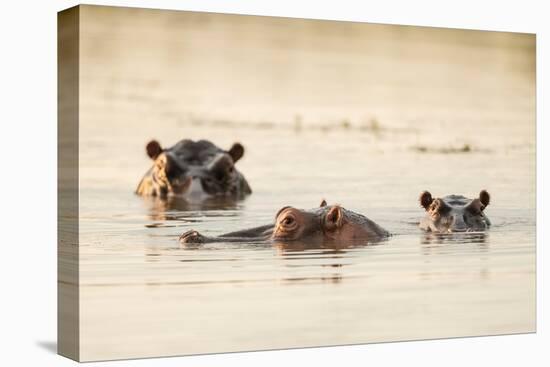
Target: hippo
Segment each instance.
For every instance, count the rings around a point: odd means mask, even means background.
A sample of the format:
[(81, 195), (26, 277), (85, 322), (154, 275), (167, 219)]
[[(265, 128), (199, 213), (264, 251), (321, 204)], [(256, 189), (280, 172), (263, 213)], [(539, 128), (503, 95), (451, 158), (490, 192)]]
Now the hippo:
[(422, 192), (419, 199), (421, 205), (427, 212), (425, 217), (420, 223), (420, 228), (428, 232), (439, 233), (466, 232), (478, 232), (486, 230), (491, 224), (489, 218), (485, 215), (484, 211), (490, 202), (490, 195), (485, 189), (479, 193), (479, 197), (474, 199), (469, 199), (461, 195), (449, 195), (442, 198), (433, 198), (430, 192), (426, 191)]
[(195, 141), (184, 139), (169, 148), (162, 148), (158, 141), (152, 140), (146, 146), (147, 155), (153, 160), (153, 165), (142, 178), (136, 190), (136, 194), (143, 196), (154, 196), (165, 198), (169, 196), (192, 197), (205, 198), (203, 197), (224, 196), (238, 198), (242, 198), (252, 192), (248, 183), (242, 174), (235, 168), (235, 164), (244, 154), (244, 147), (239, 143), (234, 143), (230, 149), (226, 151), (218, 147), (211, 142), (206, 140)]
[(275, 217), (275, 223), (229, 233), (216, 237), (206, 237), (194, 230), (183, 233), (179, 238), (180, 244), (200, 244), (216, 242), (248, 242), (252, 241), (271, 242), (307, 241), (314, 242), (335, 242), (359, 240), (364, 241), (378, 241), (390, 235), (386, 230), (364, 216), (346, 209), (338, 205), (328, 205), (324, 199), (318, 208), (306, 210), (285, 206), (278, 211)]

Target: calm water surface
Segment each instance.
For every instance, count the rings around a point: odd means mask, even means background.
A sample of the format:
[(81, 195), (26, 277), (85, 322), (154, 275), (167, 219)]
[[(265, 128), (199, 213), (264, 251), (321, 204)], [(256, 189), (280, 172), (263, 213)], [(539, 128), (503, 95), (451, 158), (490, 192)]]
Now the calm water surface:
[[(301, 29), (294, 45), (282, 41), (292, 38), (293, 30), (273, 32), (273, 40), (248, 32), (259, 25), (251, 21), (229, 27), (223, 23), (176, 22), (172, 16), (145, 17), (137, 13), (88, 13), (82, 41), (80, 243), (81, 346), (83, 360), (220, 352), (524, 332), (535, 331), (535, 179), (534, 82), (530, 39), (503, 34), (473, 38), (467, 32), (426, 39), (413, 29), (376, 28), (360, 33), (355, 26), (341, 27), (329, 37), (324, 29)], [(246, 200), (199, 203), (136, 197), (132, 192), (150, 164), (143, 146), (152, 137), (169, 146), (182, 138), (207, 138), (224, 148), (239, 140), (247, 150), (238, 165), (255, 192)], [(272, 222), (278, 209), (286, 205), (302, 208), (316, 207), (322, 199), (364, 214), (394, 234), (387, 242), (325, 248), (248, 243), (215, 243), (196, 249), (179, 248), (179, 234), (192, 228), (210, 236)], [(430, 238), (416, 227), (423, 213), (417, 200), (421, 191), (430, 190), (436, 197), (454, 193), (473, 197), (483, 188), (491, 193), (492, 201), (486, 212), (494, 224), (486, 234)], [(215, 67), (214, 49), (223, 54), (226, 74), (214, 69), (220, 85), (204, 74), (187, 72), (182, 65), (198, 71), (197, 60), (207, 60), (204, 71)], [(176, 34), (192, 29), (205, 35), (198, 44), (194, 37), (171, 39), (160, 25), (167, 23)], [(169, 45), (176, 55), (200, 55), (185, 61), (151, 51)], [(249, 58), (223, 44), (242, 38)], [(280, 56), (266, 65), (270, 55), (286, 55), (291, 61)], [(153, 40), (168, 39), (160, 47)], [(137, 57), (148, 50), (148, 58)]]
[[(81, 306), (85, 344), (101, 355), (141, 355), (195, 353), (398, 340), (533, 331), (535, 320), (535, 218), (531, 188), (534, 169), (531, 148), (521, 148), (509, 154), (502, 152), (446, 155), (412, 154), (408, 151), (378, 152), (361, 137), (346, 133), (332, 135), (281, 133), (280, 141), (263, 132), (241, 139), (249, 149), (242, 166), (253, 186), (254, 194), (244, 201), (203, 207), (183, 201), (164, 202), (136, 197), (127, 185), (83, 188), (81, 204)], [(395, 234), (389, 240), (375, 245), (333, 248), (275, 247), (269, 244), (231, 243), (208, 244), (199, 249), (180, 249), (176, 238), (190, 228), (212, 235), (271, 222), (277, 210), (286, 204), (302, 208), (316, 207), (322, 198), (365, 214)], [(493, 203), (486, 209), (494, 225), (486, 235), (428, 238), (415, 225), (423, 213), (416, 200), (420, 190), (428, 188), (434, 193), (460, 192), (474, 195), (482, 184), (493, 194)], [(134, 171), (137, 178), (148, 163), (144, 160), (143, 165), (121, 169), (121, 175)], [(331, 140), (328, 154), (320, 150), (321, 140)], [(227, 133), (222, 130), (207, 132), (210, 137)], [(339, 166), (339, 160), (358, 162)]]

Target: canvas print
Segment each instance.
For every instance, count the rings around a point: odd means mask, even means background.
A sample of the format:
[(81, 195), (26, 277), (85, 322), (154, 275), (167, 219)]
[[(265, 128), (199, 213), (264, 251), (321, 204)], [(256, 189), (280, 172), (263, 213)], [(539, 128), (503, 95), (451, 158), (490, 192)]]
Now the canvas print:
[(536, 332), (535, 72), (535, 34), (529, 34), (335, 21), (96, 6), (78, 6), (58, 13), (59, 140), (58, 353), (80, 361), (104, 360), (356, 344)]

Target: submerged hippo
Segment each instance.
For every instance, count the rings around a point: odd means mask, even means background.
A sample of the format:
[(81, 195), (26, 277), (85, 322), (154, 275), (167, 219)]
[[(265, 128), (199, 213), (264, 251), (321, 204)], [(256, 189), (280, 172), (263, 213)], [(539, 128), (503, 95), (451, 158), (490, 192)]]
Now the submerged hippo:
[(338, 205), (329, 205), (323, 200), (320, 207), (308, 210), (298, 209), (286, 206), (279, 210), (275, 217), (275, 223), (225, 234), (218, 237), (205, 237), (193, 229), (182, 234), (179, 239), (182, 244), (198, 244), (214, 242), (276, 241), (281, 242), (303, 240), (314, 242), (335, 241), (351, 241), (355, 240), (376, 241), (389, 236), (388, 232), (374, 222), (362, 215), (343, 208)]
[(251, 189), (243, 175), (235, 167), (235, 163), (244, 155), (244, 148), (240, 143), (236, 143), (227, 151), (223, 150), (207, 140), (195, 141), (184, 139), (173, 146), (164, 150), (155, 139), (146, 145), (146, 151), (149, 157), (153, 160), (153, 164), (141, 180), (136, 190), (137, 194), (145, 196), (156, 196), (164, 198), (171, 195), (190, 197), (191, 196), (223, 196), (242, 197), (251, 193)]
[(426, 231), (437, 233), (466, 232), (482, 231), (488, 228), (491, 224), (488, 217), (484, 213), (485, 208), (489, 205), (490, 197), (488, 191), (482, 190), (478, 198), (470, 199), (460, 195), (449, 195), (442, 198), (432, 198), (431, 192), (425, 191), (420, 194), (420, 203), (427, 213), (425, 217), (420, 223), (420, 228)]

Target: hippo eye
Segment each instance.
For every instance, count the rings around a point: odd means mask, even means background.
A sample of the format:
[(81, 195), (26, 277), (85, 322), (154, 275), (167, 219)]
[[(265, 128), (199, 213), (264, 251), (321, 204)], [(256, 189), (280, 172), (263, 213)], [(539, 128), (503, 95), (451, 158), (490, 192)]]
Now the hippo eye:
[(219, 171), (217, 172), (216, 172), (215, 176), (218, 181), (219, 181), (223, 180), (224, 176), (224, 173)]
[(282, 221), (281, 223), (286, 226), (292, 225), (294, 222), (294, 218), (290, 217), (285, 217)]
[(165, 172), (166, 176), (170, 179), (175, 179), (177, 178), (184, 173), (184, 170), (178, 166), (173, 164), (172, 164), (165, 166)]
[(470, 208), (469, 211), (469, 213), (475, 216), (481, 216), (482, 214), (481, 210), (476, 209), (472, 208)]

